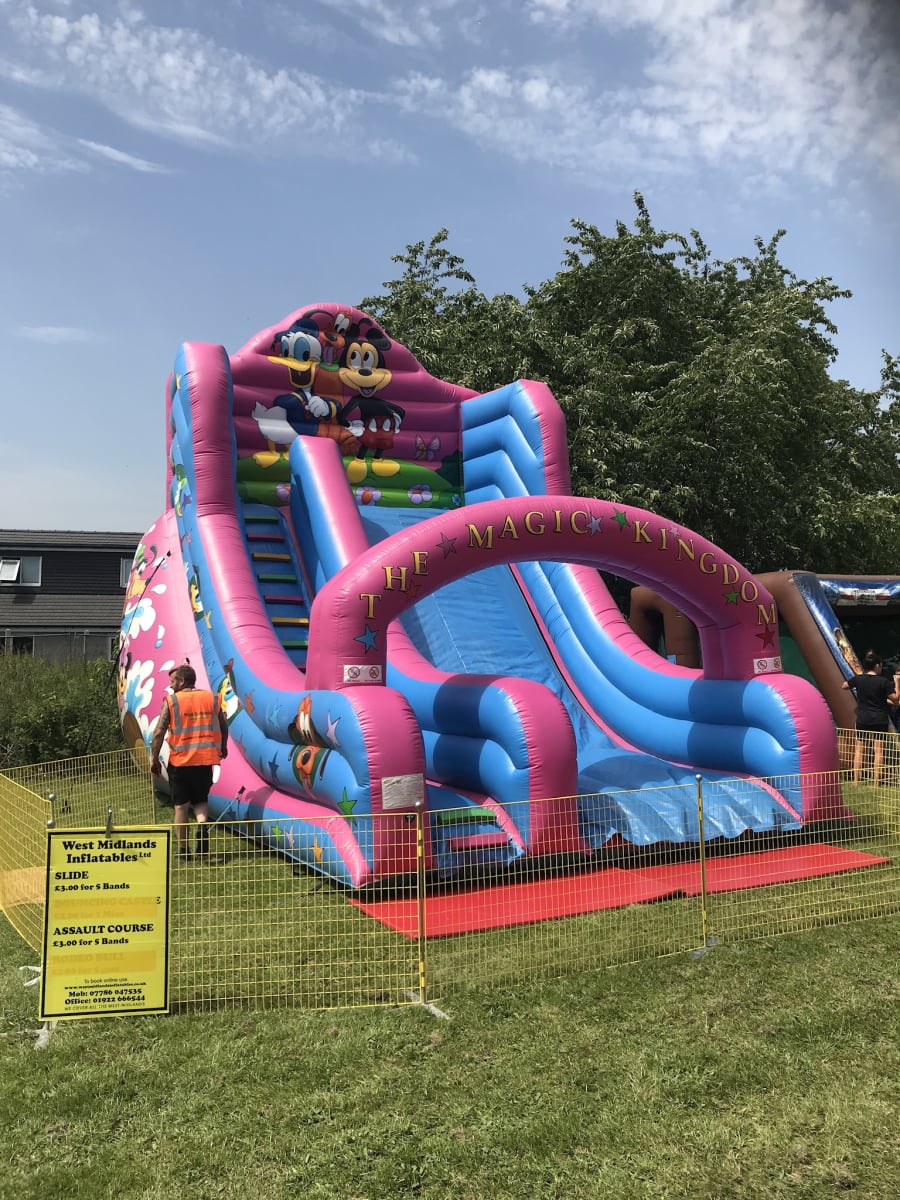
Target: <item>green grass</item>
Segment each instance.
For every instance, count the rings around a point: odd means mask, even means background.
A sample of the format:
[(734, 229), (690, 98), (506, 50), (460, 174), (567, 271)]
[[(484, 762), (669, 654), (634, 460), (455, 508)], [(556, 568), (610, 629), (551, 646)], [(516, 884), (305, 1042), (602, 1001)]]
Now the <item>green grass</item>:
[[(452, 1018), (445, 1022), (418, 1006), (382, 1006), (416, 982), (416, 946), (357, 913), (338, 889), (216, 828), (212, 866), (176, 867), (173, 882), (173, 1015), (60, 1022), (45, 1049), (35, 1050), (38, 992), (23, 987), (20, 968), (36, 955), (0, 920), (0, 1199), (80, 1200), (232, 1197), (463, 1200), (593, 1197), (623, 1200), (816, 1200), (848, 1193), (866, 1200), (895, 1200), (900, 1190), (900, 1044), (898, 1038), (900, 922), (890, 916), (844, 924), (852, 915), (897, 910), (900, 891), (897, 866), (710, 897), (710, 930), (724, 939), (702, 955), (683, 951), (699, 944), (701, 905), (689, 898), (429, 943), (429, 994)], [(896, 801), (867, 786), (847, 796), (862, 820), (840, 834), (855, 848), (897, 855)], [(306, 1009), (341, 1004), (383, 1005), (328, 1011)], [(108, 801), (95, 782), (89, 790), (95, 804)], [(669, 957), (606, 968), (656, 953)]]
[(3, 1000), (0, 1087), (1, 1200), (196, 1197), (454, 1198), (614, 1197), (618, 1200), (659, 1200), (670, 1197), (815, 1200), (848, 1192), (867, 1200), (895, 1200), (900, 1169), (900, 1048), (897, 1037), (899, 927), (897, 921), (880, 920), (796, 936), (511, 988), (478, 981), (445, 1002), (451, 1021), (437, 1020), (421, 1009), (365, 1009), (333, 1013), (237, 1012), (60, 1023), (45, 1050), (34, 1050), (35, 991), (22, 988), (18, 967), (34, 957), (5, 926), (0, 927), (0, 994)]

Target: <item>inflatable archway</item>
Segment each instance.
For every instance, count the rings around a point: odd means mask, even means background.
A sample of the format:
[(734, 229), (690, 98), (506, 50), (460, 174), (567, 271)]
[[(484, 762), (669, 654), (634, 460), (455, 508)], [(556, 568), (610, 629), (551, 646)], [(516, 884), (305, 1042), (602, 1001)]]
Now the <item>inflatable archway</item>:
[(662, 585), (692, 611), (702, 613), (708, 678), (747, 679), (777, 671), (780, 664), (776, 607), (772, 595), (750, 573), (701, 536), (673, 526), (650, 512), (598, 500), (561, 496), (541, 496), (538, 504), (530, 497), (488, 501), (440, 515), (386, 539), (325, 583), (312, 608), (307, 669), (310, 686), (340, 688), (350, 682), (379, 681), (385, 679), (388, 625), (405, 610), (449, 582), (495, 565), (540, 560), (594, 565), (647, 584)]

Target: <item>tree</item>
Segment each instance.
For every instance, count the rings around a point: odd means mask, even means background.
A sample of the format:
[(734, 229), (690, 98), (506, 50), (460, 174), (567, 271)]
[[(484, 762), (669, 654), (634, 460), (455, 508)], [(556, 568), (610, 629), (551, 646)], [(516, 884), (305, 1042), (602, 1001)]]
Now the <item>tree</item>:
[(399, 278), (384, 283), (385, 294), (364, 298), (359, 306), (376, 318), (388, 334), (407, 346), (430, 373), (477, 391), (487, 391), (518, 378), (531, 376), (532, 361), (527, 351), (527, 311), (521, 301), (506, 293), (489, 299), (474, 286), (474, 280), (459, 258), (444, 247), (449, 231), (441, 229), (426, 243), (422, 241), (407, 247), (406, 253), (391, 257), (405, 268)]
[(826, 304), (850, 295), (825, 276), (809, 281), (796, 277), (780, 260), (781, 229), (768, 242), (755, 238), (756, 254), (725, 261), (714, 259), (696, 229), (687, 236), (655, 229), (643, 198), (637, 193), (634, 228), (618, 221), (612, 236), (583, 221), (573, 220), (561, 269), (550, 280), (525, 288), (525, 297), (482, 295), (462, 260), (446, 248), (447, 230), (393, 258), (405, 268), (382, 295), (361, 303), (435, 375), (482, 391), (520, 377), (546, 381), (566, 414), (574, 491), (656, 510), (710, 538), (756, 572), (784, 568), (885, 574), (895, 572), (900, 520), (900, 366), (886, 353), (880, 390), (864, 393), (828, 375), (836, 356)]

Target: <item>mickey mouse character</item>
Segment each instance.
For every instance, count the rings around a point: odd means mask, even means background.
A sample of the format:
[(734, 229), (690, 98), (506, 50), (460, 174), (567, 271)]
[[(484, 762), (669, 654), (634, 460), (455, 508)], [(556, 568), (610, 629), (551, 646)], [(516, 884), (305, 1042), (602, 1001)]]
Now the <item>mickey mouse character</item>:
[[(341, 413), (341, 423), (358, 439), (360, 444), (353, 462), (348, 465), (347, 474), (352, 483), (360, 482), (366, 475), (365, 459), (368, 452), (372, 453), (372, 471), (379, 476), (392, 476), (400, 470), (399, 463), (384, 459), (384, 452), (391, 449), (406, 412), (403, 408), (376, 395), (390, 383), (393, 374), (385, 365), (384, 353), (392, 343), (370, 319), (364, 318), (348, 330), (348, 338), (339, 361), (339, 374), (343, 386), (355, 395), (346, 403)], [(355, 410), (359, 415), (354, 420), (348, 419)]]
[[(372, 451), (373, 469), (376, 474), (391, 475), (399, 471), (399, 464), (382, 462), (384, 451), (393, 448), (395, 434), (399, 431), (405, 411), (401, 406), (380, 397), (359, 396), (345, 406), (342, 416), (342, 422), (361, 443), (356, 455), (357, 459), (364, 460), (367, 452)], [(360, 417), (353, 420), (347, 420), (348, 415), (357, 409)]]
[(360, 322), (350, 327), (344, 347), (339, 360), (339, 374), (342, 383), (347, 390), (368, 398), (381, 390), (391, 381), (392, 375), (385, 365), (384, 352), (391, 348), (391, 342), (378, 327), (367, 318), (363, 318)]

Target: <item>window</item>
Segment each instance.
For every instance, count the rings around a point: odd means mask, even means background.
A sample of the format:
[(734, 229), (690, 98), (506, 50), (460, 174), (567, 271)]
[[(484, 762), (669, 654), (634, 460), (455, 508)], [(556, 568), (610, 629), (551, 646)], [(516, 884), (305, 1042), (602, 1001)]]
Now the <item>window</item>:
[(41, 569), (42, 559), (38, 556), (26, 556), (18, 558), (12, 558), (4, 557), (0, 558), (0, 584), (16, 584), (24, 586), (39, 586), (41, 582)]
[(34, 655), (34, 636), (8, 636), (4, 638), (0, 638), (0, 652), (12, 654), (21, 654)]
[(131, 572), (132, 562), (132, 558), (120, 558), (120, 587), (127, 588)]

